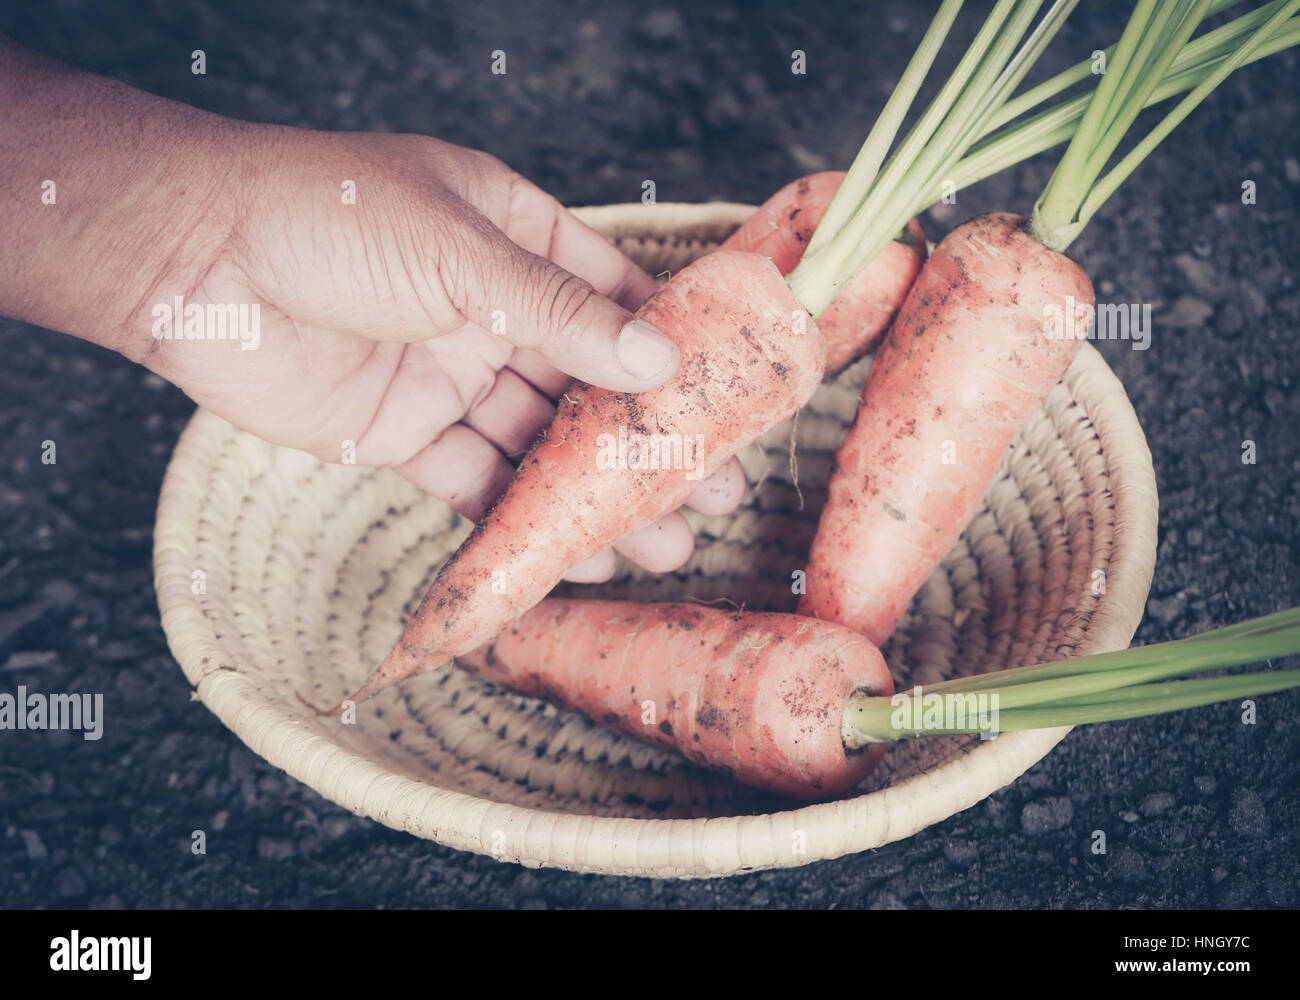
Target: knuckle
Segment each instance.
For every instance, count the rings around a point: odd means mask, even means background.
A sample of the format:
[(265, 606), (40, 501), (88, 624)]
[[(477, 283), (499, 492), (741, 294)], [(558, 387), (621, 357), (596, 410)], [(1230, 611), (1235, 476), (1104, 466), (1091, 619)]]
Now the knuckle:
[(539, 299), (541, 323), (545, 329), (569, 338), (581, 337), (584, 319), (596, 297), (595, 289), (583, 279), (555, 268), (550, 268)]
[(475, 274), (486, 268), (491, 257), (486, 247), (490, 235), (479, 224), (475, 213), (468, 211), (453, 195), (442, 201), (429, 221), (424, 240), (425, 267), (438, 278), (435, 299), (439, 299), (461, 320), (472, 307), (475, 287), (482, 283), (475, 280)]

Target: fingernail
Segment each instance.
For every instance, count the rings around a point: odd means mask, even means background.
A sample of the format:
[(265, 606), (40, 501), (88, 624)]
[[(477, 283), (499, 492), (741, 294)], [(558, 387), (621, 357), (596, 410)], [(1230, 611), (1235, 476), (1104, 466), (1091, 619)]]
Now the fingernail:
[(617, 349), (618, 360), (626, 371), (640, 379), (651, 379), (665, 372), (676, 363), (678, 352), (676, 345), (657, 327), (635, 318), (623, 327), (618, 338)]

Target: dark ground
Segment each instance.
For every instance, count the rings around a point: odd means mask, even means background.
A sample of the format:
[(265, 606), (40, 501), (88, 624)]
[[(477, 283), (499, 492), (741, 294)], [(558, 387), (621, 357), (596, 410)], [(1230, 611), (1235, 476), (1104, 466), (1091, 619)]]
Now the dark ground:
[[(1300, 692), (1261, 698), (1257, 725), (1243, 725), (1233, 705), (1077, 731), (1022, 779), (965, 813), (885, 850), (793, 870), (701, 883), (628, 880), (524, 869), (419, 841), (343, 811), (256, 757), (197, 702), (167, 650), (157, 615), (150, 565), (153, 509), (169, 453), (193, 406), (180, 393), (112, 354), (62, 336), (0, 320), (0, 690), (104, 691), (108, 728), (97, 744), (70, 734), (0, 733), (0, 905), (15, 907), (589, 906), (598, 907), (1294, 907), (1300, 904)], [(4, 3), (0, 30), (41, 51), (165, 96), (240, 117), (327, 129), (420, 131), (494, 152), (570, 204), (637, 201), (643, 178), (655, 179), (660, 201), (761, 200), (787, 180), (816, 168), (846, 166), (925, 26), (924, 4), (685, 4), (406, 3), (379, 11), (321, 2)], [(1290, 52), (1240, 72), (1183, 126), (1110, 203), (1074, 248), (1105, 301), (1151, 302), (1156, 330), (1150, 351), (1098, 345), (1127, 387), (1152, 445), (1162, 504), (1158, 567), (1139, 643), (1168, 639), (1300, 603), (1300, 420), (1295, 228), (1300, 212), (1296, 55)], [(1040, 160), (960, 195), (956, 212), (927, 222), (931, 236), (986, 208), (1029, 209), (1051, 166)], [(1077, 11), (1043, 62), (1051, 72), (1084, 58), (1119, 34), (1121, 9), (1090, 2)], [(488, 74), (491, 50), (508, 51), (508, 75)], [(207, 50), (208, 75), (190, 75), (191, 49)], [(1093, 830), (1105, 830), (1111, 850), (1102, 858), (1089, 851)], [(192, 856), (189, 834), (208, 830), (208, 855)], [(58, 465), (40, 464), (41, 441), (57, 440)], [(807, 51), (807, 76), (789, 73), (793, 48)], [(1258, 464), (1242, 464), (1242, 440), (1257, 442)], [(1256, 182), (1258, 204), (1241, 205), (1243, 180)]]

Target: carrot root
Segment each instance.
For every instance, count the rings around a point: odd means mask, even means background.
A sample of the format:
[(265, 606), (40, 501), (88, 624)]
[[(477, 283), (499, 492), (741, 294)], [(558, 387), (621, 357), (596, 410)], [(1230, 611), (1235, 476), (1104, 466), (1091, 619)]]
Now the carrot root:
[(576, 710), (611, 729), (679, 753), (695, 763), (728, 773), (741, 783), (800, 798), (823, 798), (851, 790), (875, 766), (886, 747), (882, 744), (857, 753), (844, 750), (844, 711), (854, 693), (893, 694), (893, 684), (883, 660), (871, 642), (845, 628), (794, 615), (730, 611), (691, 604), (636, 604), (619, 601), (548, 599), (522, 616), (493, 641), (456, 661), (489, 681)]
[(936, 248), (909, 293), (868, 377), (857, 417), (836, 455), (836, 470), (811, 552), (800, 613), (846, 625), (882, 645), (918, 590), (974, 517), (1005, 450), (1078, 352), (1088, 320), (1076, 321), (1075, 337), (1054, 336), (1052, 322), (1093, 309), (1093, 290), (1087, 275), (1072, 260), (1042, 245), (1026, 232), (1022, 217), (997, 212), (959, 226)]
[(679, 373), (661, 388), (637, 395), (611, 392), (575, 383), (560, 404), (553, 422), (526, 456), (510, 486), (441, 571), (396, 646), (353, 698), (359, 702), (407, 676), (433, 668), (492, 639), (510, 622), (541, 600), (572, 566), (679, 506), (704, 476), (806, 403), (821, 381), (826, 342), (770, 261), (757, 254), (720, 250), (689, 265), (641, 307), (638, 315), (663, 329), (682, 349)]

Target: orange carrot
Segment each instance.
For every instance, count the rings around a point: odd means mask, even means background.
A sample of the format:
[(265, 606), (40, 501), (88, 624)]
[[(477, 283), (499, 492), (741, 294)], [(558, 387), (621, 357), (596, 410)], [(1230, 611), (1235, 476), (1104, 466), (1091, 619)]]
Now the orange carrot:
[[(818, 326), (827, 342), (826, 377), (833, 376), (877, 347), (925, 260), (926, 244), (919, 223), (913, 218), (901, 239), (890, 242), (869, 264), (852, 279), (817, 318)], [(734, 249), (767, 255), (784, 276), (798, 265), (811, 238), (846, 175), (836, 170), (809, 175), (789, 183), (772, 196), (722, 244), (722, 249)]]
[(726, 771), (742, 783), (801, 798), (824, 798), (855, 787), (877, 763), (886, 745), (881, 743), (859, 752), (846, 752), (844, 738), (845, 709), (853, 695), (890, 696), (893, 683), (881, 655), (869, 641), (845, 628), (787, 614), (735, 612), (689, 604), (637, 604), (618, 601), (547, 599), (525, 614), (491, 642), (456, 662), (489, 681), (574, 709), (614, 730), (678, 752), (697, 764)]
[[(1137, 4), (1075, 132), (1028, 220), (1004, 212), (982, 216), (958, 228), (940, 244), (915, 281), (868, 378), (856, 420), (838, 453), (829, 496), (810, 555), (800, 612), (847, 625), (882, 645), (915, 594), (972, 518), (1007, 446), (1069, 365), (1089, 331), (1096, 308), (1090, 279), (1063, 252), (1135, 168), (1224, 78), (1276, 41), (1289, 46), (1290, 19), (1300, 12), (1300, 0), (1279, 0), (1191, 41), (1210, 8), (1200, 0)], [(1108, 171), (1106, 166), (1181, 55), (1205, 73), (1187, 95)], [(879, 232), (837, 234), (822, 255), (844, 260), (847, 274), (889, 234), (896, 220), (886, 212)], [(836, 285), (811, 265), (819, 252), (814, 246), (789, 280), (812, 312)], [(973, 83), (970, 103), (981, 106), (975, 127), (960, 99), (936, 134), (968, 135), (988, 122), (983, 83)], [(935, 138), (936, 149), (919, 158), (938, 163), (951, 152)], [(883, 198), (868, 197), (858, 211), (870, 219)], [(916, 211), (905, 202), (894, 210), (908, 217)], [(1218, 46), (1218, 64), (1204, 58)]]
[(1051, 336), (1049, 319), (1079, 317), (1078, 326), (1085, 332), (1094, 303), (1091, 283), (1079, 265), (1030, 236), (1020, 216), (995, 212), (954, 229), (934, 251), (908, 295), (867, 379), (857, 417), (836, 456), (836, 469), (811, 553), (799, 613), (844, 624), (882, 645), (915, 594), (973, 518), (1004, 451), (1081, 348), (1080, 338)]
[(826, 342), (770, 261), (756, 254), (720, 250), (687, 267), (643, 305), (638, 315), (665, 331), (681, 348), (679, 372), (663, 387), (638, 395), (610, 392), (575, 383), (559, 406), (553, 422), (524, 459), (509, 487), (439, 574), (398, 643), (354, 698), (359, 701), (410, 675), (429, 669), (484, 643), (544, 597), (570, 567), (679, 506), (700, 480), (765, 431), (790, 416), (811, 397), (822, 377)]

